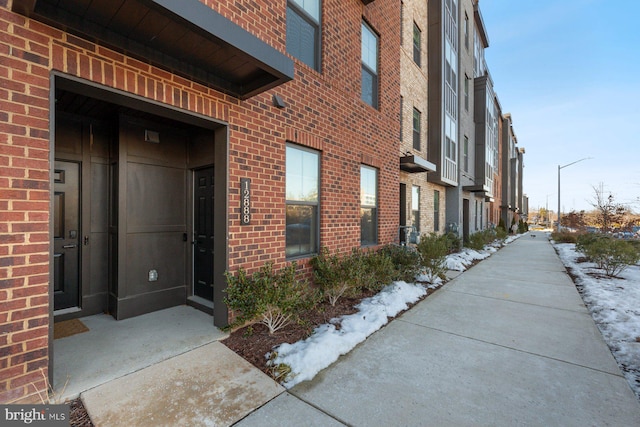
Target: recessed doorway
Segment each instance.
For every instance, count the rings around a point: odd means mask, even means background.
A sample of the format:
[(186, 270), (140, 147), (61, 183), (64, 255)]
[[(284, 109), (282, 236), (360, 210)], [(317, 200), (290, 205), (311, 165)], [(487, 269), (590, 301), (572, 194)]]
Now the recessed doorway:
[(226, 124), (125, 93), (72, 78), (55, 76), (54, 122), (52, 185), (52, 287), (55, 321), (107, 312), (119, 320), (178, 305), (190, 304), (192, 299), (205, 299), (209, 304), (191, 304), (210, 313), (215, 301), (214, 324), (226, 327), (228, 316), (224, 295), (227, 260), (227, 169), (228, 137)]

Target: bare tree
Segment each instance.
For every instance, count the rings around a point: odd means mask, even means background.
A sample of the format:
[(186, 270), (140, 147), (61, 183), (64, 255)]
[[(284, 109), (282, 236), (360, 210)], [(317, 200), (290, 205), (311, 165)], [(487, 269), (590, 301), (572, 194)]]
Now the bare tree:
[(623, 221), (624, 216), (627, 210), (625, 206), (615, 201), (613, 194), (605, 192), (604, 186), (601, 182), (598, 187), (592, 186), (595, 194), (593, 202), (589, 202), (596, 210), (596, 215), (595, 219), (596, 225), (600, 228), (602, 232), (610, 232), (615, 225), (620, 225)]
[(578, 230), (583, 230), (586, 226), (585, 211), (581, 210), (579, 213), (574, 210), (566, 214), (561, 217), (561, 224), (563, 227), (567, 227)]

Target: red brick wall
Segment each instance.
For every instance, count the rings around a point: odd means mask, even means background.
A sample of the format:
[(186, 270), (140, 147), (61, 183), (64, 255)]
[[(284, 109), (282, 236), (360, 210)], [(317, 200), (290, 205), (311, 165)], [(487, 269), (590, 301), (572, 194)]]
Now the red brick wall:
[(49, 247), (49, 124), (48, 120), (49, 90), (49, 39), (42, 24), (27, 28), (23, 17), (6, 12), (6, 3), (2, 2), (0, 12), (0, 158), (0, 402), (16, 401), (45, 388), (45, 383), (40, 368), (46, 373), (48, 361), (48, 347), (49, 299), (48, 295)]
[[(9, 0), (0, 0), (0, 207), (0, 402), (39, 401), (36, 392), (46, 388), (40, 369), (47, 370), (49, 321), (49, 232), (50, 192), (49, 93), (51, 69), (228, 122), (229, 136), (229, 266), (232, 271), (241, 266), (251, 271), (272, 260), (277, 266), (285, 263), (285, 145), (287, 140), (321, 150), (321, 245), (337, 251), (359, 246), (360, 238), (360, 164), (365, 163), (379, 168), (379, 239), (382, 244), (394, 240), (398, 221), (399, 3), (394, 0), (377, 0), (365, 8), (360, 0), (324, 0), (323, 5), (323, 42), (321, 74), (296, 61), (295, 80), (249, 100), (242, 101), (9, 11)], [(286, 1), (205, 1), (208, 5), (281, 51), (286, 52)], [(360, 27), (363, 16), (380, 37), (380, 106), (377, 111), (360, 100)], [(240, 202), (239, 182), (242, 177), (252, 178), (252, 226), (240, 226), (239, 210)], [(271, 106), (271, 94), (278, 93), (288, 105), (283, 110)]]

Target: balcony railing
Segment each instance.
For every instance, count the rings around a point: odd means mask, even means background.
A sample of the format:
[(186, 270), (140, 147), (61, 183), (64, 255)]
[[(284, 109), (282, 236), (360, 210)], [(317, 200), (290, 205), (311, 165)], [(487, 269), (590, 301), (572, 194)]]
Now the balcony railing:
[(458, 182), (457, 175), (457, 164), (454, 160), (444, 157), (444, 164), (442, 178), (446, 179), (452, 182), (456, 183)]

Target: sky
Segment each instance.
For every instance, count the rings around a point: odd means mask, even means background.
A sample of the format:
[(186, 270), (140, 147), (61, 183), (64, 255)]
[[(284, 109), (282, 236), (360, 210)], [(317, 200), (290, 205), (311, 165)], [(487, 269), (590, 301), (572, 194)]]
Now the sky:
[(640, 54), (640, 33), (637, 29), (637, 20), (640, 15), (640, 0), (480, 0), (479, 4), (489, 39), (489, 46), (485, 51), (485, 57), (503, 113), (511, 113), (518, 146), (525, 148), (524, 165), (524, 192), (529, 198), (529, 209), (547, 208), (554, 211), (558, 210), (558, 166), (572, 165), (561, 168), (561, 212), (592, 210), (595, 197), (594, 188), (602, 187), (607, 196), (612, 193), (615, 201), (627, 205), (636, 212), (640, 212)]

